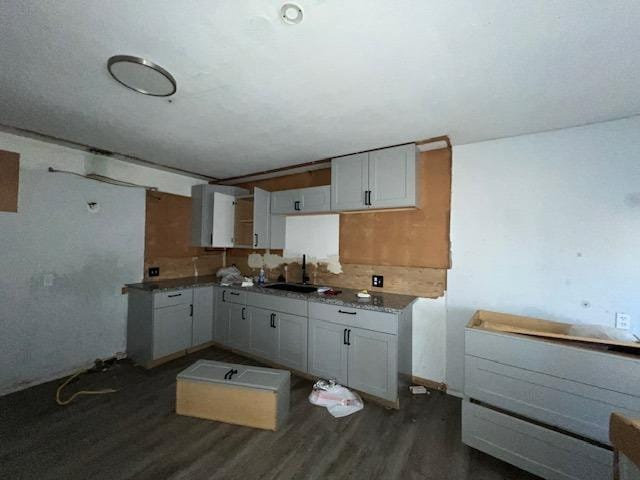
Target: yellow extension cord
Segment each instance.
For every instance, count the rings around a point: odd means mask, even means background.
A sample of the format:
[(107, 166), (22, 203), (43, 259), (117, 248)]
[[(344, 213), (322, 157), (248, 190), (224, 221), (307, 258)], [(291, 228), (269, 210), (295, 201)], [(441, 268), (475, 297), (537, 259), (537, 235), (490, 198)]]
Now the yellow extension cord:
[(70, 396), (67, 400), (61, 400), (60, 397), (62, 391), (72, 380), (76, 378), (80, 375), (89, 371), (85, 369), (77, 372), (67, 379), (63, 384), (59, 386), (56, 392), (56, 403), (62, 406), (67, 405), (73, 401), (77, 396), (84, 395), (98, 395), (103, 394), (114, 393), (118, 391), (113, 389), (89, 390), (85, 390), (79, 391)]

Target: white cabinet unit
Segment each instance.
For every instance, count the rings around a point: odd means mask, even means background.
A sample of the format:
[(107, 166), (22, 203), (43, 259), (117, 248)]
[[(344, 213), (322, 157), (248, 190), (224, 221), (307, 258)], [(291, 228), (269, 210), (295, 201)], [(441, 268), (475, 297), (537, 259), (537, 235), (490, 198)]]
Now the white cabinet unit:
[(329, 185), (298, 189), (278, 191), (271, 193), (271, 214), (278, 215), (307, 214), (329, 212), (331, 208), (330, 195), (331, 190)]
[(205, 345), (211, 341), (214, 330), (214, 286), (203, 286), (194, 288), (154, 292), (144, 290), (130, 289), (129, 294), (127, 328), (127, 353), (138, 363), (145, 366), (152, 366), (176, 354), (185, 353), (188, 349)]
[(200, 246), (224, 248), (240, 247), (247, 248), (270, 248), (271, 199), (270, 193), (256, 187), (251, 195), (247, 190), (235, 187), (211, 185), (197, 185), (192, 188), (192, 244)]
[(416, 171), (417, 148), (414, 143), (390, 148), (361, 153), (332, 159), (331, 204), (332, 211), (342, 211), (391, 208), (413, 207), (417, 206), (416, 189), (417, 178)]

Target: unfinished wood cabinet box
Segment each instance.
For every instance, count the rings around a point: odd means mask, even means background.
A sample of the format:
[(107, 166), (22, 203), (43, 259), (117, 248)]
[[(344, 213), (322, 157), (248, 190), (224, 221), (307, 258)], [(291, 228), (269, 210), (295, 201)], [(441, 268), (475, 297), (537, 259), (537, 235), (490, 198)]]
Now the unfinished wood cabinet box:
[(201, 360), (177, 375), (176, 406), (176, 413), (189, 416), (275, 431), (280, 428), (288, 415), (289, 407), (290, 375), (288, 371), (211, 361)]

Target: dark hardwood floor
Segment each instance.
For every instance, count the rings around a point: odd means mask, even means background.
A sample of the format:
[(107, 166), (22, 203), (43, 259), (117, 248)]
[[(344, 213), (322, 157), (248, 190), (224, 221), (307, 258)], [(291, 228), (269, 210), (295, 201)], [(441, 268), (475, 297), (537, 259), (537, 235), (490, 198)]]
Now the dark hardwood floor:
[(174, 414), (176, 374), (200, 357), (239, 363), (252, 363), (248, 359), (214, 348), (209, 348), (149, 371), (124, 363), (107, 372), (86, 375), (68, 387), (65, 396), (81, 388), (117, 388), (117, 393), (98, 396), (82, 396), (69, 406), (57, 407), (54, 398), (59, 381), (51, 382), (0, 398), (0, 469), (2, 478), (13, 479), (308, 479), (415, 479), (524, 480), (538, 478), (463, 445), (460, 439), (460, 400), (437, 392), (420, 396), (403, 393), (400, 411), (389, 410), (366, 401), (364, 410), (344, 419), (335, 419), (323, 408), (310, 405), (307, 400), (312, 382), (292, 376), (291, 415), (283, 428), (275, 433), (181, 416)]

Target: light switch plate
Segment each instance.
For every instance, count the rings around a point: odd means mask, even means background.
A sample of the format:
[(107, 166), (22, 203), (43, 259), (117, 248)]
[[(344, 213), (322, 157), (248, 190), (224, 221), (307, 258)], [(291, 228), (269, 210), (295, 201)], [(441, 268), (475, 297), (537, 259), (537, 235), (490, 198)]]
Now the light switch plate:
[(372, 286), (375, 287), (383, 287), (383, 276), (381, 275), (373, 275), (372, 278)]
[(159, 268), (160, 267), (151, 267), (148, 269), (149, 277), (155, 277), (159, 276), (160, 271)]
[(625, 313), (619, 312), (617, 312), (616, 315), (615, 326), (617, 329), (626, 330), (630, 330), (631, 326), (631, 315)]

